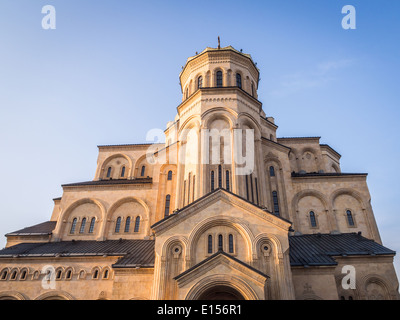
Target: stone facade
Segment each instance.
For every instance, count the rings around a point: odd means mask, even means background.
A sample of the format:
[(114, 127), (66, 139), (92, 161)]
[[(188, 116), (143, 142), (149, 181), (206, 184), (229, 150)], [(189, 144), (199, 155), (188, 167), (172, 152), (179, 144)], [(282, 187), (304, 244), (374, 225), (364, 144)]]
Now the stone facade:
[[(0, 252), (0, 299), (284, 299), (398, 299), (398, 282), (393, 265), (394, 252), (383, 247), (370, 201), (365, 173), (341, 173), (340, 155), (328, 145), (320, 144), (320, 137), (297, 137), (277, 138), (275, 119), (265, 115), (257, 93), (259, 71), (249, 55), (226, 46), (225, 48), (209, 48), (188, 59), (180, 75), (183, 98), (174, 121), (168, 122), (165, 132), (166, 144), (148, 144), (99, 146), (98, 164), (93, 181), (63, 185), (63, 196), (54, 200), (54, 209), (49, 222), (7, 234), (7, 248)], [(311, 233), (319, 246), (319, 234), (324, 234), (324, 253), (328, 262), (320, 261), (311, 254), (315, 247), (294, 247), (293, 241)], [(354, 234), (350, 239), (361, 239), (366, 245), (355, 250), (334, 245), (341, 235)], [(354, 266), (356, 289), (345, 289), (342, 284), (345, 274), (341, 270), (347, 265)], [(54, 270), (54, 288), (46, 288), (48, 265)], [(127, 246), (140, 245), (146, 241), (146, 249), (131, 250)], [(93, 242), (103, 245), (108, 249), (94, 249)], [(308, 259), (301, 257), (301, 250), (308, 251)]]

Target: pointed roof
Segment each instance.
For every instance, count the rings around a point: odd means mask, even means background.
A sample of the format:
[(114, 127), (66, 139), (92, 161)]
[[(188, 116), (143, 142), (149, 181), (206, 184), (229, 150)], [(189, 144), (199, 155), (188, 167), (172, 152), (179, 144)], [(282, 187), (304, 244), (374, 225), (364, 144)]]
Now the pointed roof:
[(241, 202), (250, 208), (256, 209), (259, 214), (260, 215), (265, 218), (268, 217), (268, 220), (272, 220), (271, 219), (283, 222), (284, 225), (288, 224), (292, 225), (292, 222), (282, 217), (276, 215), (266, 209), (255, 204), (246, 199), (243, 198), (238, 195), (226, 190), (222, 188), (218, 188), (213, 191), (205, 195), (193, 202), (160, 220), (151, 226), (152, 229), (157, 228), (166, 223), (173, 224), (172, 220), (173, 221), (178, 219), (184, 216), (190, 215), (191, 209), (199, 204), (202, 204), (204, 201), (204, 206), (210, 198), (220, 193), (220, 198), (223, 198), (223, 195), (231, 197), (233, 196), (235, 200), (243, 201)]
[(190, 268), (186, 270), (174, 278), (174, 280), (178, 280), (182, 278), (197, 269), (198, 269), (203, 266), (210, 263), (214, 260), (220, 256), (223, 256), (232, 261), (238, 264), (243, 266), (248, 269), (267, 279), (267, 278), (271, 278), (269, 276), (257, 269), (249, 265), (229, 254), (220, 249), (219, 251), (203, 260), (197, 264)]

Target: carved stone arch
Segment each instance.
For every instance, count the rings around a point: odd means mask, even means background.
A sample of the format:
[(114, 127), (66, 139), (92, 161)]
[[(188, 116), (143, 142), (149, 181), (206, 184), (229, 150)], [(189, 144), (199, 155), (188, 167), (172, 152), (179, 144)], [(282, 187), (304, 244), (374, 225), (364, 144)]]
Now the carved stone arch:
[(136, 202), (142, 205), (148, 217), (149, 217), (150, 213), (150, 210), (146, 202), (143, 200), (139, 198), (132, 196), (128, 197), (126, 197), (119, 200), (112, 204), (108, 211), (107, 216), (107, 220), (109, 220), (112, 216), (118, 207), (120, 207), (122, 204), (130, 202)]
[[(106, 211), (105, 206), (100, 200), (93, 198), (84, 198), (79, 200), (78, 200), (73, 203), (66, 208), (61, 214), (61, 218), (57, 223), (54, 233), (56, 238), (58, 237), (58, 238), (62, 236), (65, 232), (65, 228), (69, 227), (68, 221), (70, 216), (76, 208), (77, 208), (82, 205), (87, 204), (93, 204), (97, 206), (100, 210), (100, 221), (104, 222), (106, 217)], [(83, 217), (88, 217), (88, 214)]]
[[(364, 276), (361, 281), (362, 285), (362, 288), (365, 299), (369, 299), (367, 289), (370, 284), (376, 284), (380, 286), (383, 290), (385, 295), (383, 299), (388, 300), (392, 299), (392, 291), (386, 280), (384, 278), (377, 274), (370, 274), (365, 276)], [(394, 293), (394, 296), (396, 296), (396, 293)]]
[(4, 292), (0, 292), (0, 300), (29, 300), (29, 298), (23, 294), (17, 291), (2, 291)]
[[(96, 280), (100, 279), (101, 277), (101, 267), (99, 266), (96, 266), (92, 267), (92, 268), (90, 272), (91, 278), (91, 279)], [(94, 278), (95, 273), (97, 270), (98, 274), (97, 272), (97, 278)]]
[(144, 210), (145, 216), (141, 213), (130, 216), (132, 217), (132, 223), (135, 223), (136, 216), (140, 216), (140, 224), (141, 226), (139, 230), (145, 230), (146, 236), (149, 231), (149, 227), (150, 213), (150, 209), (146, 202), (142, 199), (137, 197), (131, 196), (120, 199), (111, 205), (109, 209), (107, 214), (105, 226), (103, 231), (104, 237), (109, 237), (111, 228), (114, 226), (111, 224), (113, 215), (120, 207), (126, 203), (136, 203), (140, 205)]
[(303, 147), (299, 153), (302, 155), (303, 155), (307, 152), (308, 152), (312, 153), (316, 158), (317, 154), (317, 150), (315, 148), (308, 146), (304, 146), (306, 147)]
[(357, 200), (358, 200), (362, 209), (363, 210), (367, 209), (366, 208), (366, 204), (364, 202), (360, 193), (353, 189), (347, 188), (344, 188), (336, 190), (331, 194), (330, 199), (330, 201), (329, 201), (333, 209), (335, 209), (335, 204), (334, 204), (337, 197), (338, 197), (341, 195), (347, 195), (351, 196)]
[(298, 210), (298, 204), (300, 200), (304, 197), (309, 196), (313, 196), (319, 199), (322, 203), (323, 204), (326, 211), (330, 209), (330, 207), (325, 195), (322, 193), (316, 190), (312, 189), (307, 189), (299, 192), (293, 197), (292, 202), (292, 206), (293, 212), (297, 212)]
[[(276, 258), (281, 258), (283, 257), (283, 253), (281, 241), (279, 239), (276, 235), (267, 233), (263, 233), (256, 236), (253, 242), (253, 253), (257, 255), (259, 246), (265, 241), (272, 243), (275, 250), (274, 254), (276, 255)], [(254, 258), (258, 258), (256, 255)]]
[(52, 291), (42, 294), (35, 298), (35, 300), (76, 300), (72, 295), (64, 291), (56, 290), (52, 290)]
[(205, 291), (216, 286), (223, 286), (230, 287), (236, 290), (247, 300), (260, 300), (255, 291), (245, 280), (236, 276), (215, 274), (217, 275), (211, 275), (198, 281), (189, 291), (184, 300), (198, 300)]
[[(303, 198), (308, 196), (317, 199), (321, 202), (322, 206), (321, 210), (324, 215), (319, 217), (318, 223), (318, 227), (322, 228), (323, 232), (328, 232), (331, 230), (336, 230), (336, 221), (334, 215), (331, 214), (331, 207), (329, 202), (324, 194), (316, 190), (312, 189), (306, 189), (299, 192), (293, 197), (291, 205), (293, 216), (295, 228), (303, 232), (302, 228), (306, 228), (305, 231), (309, 233), (309, 227), (310, 226), (306, 227), (306, 222), (305, 217), (300, 215), (300, 211), (305, 211), (303, 210), (309, 211), (316, 208), (299, 208), (299, 203)], [(314, 212), (318, 214), (315, 210)], [(309, 224), (308, 220), (307, 224)]]
[(254, 236), (252, 232), (245, 221), (241, 219), (237, 218), (229, 217), (210, 217), (200, 222), (196, 226), (191, 232), (188, 239), (188, 252), (187, 250), (188, 259), (193, 263), (195, 256), (195, 251), (197, 247), (197, 243), (201, 235), (205, 233), (209, 228), (216, 226), (228, 226), (232, 228), (238, 232), (242, 236), (245, 241), (247, 252), (246, 259), (249, 264), (252, 260), (253, 255), (253, 251), (252, 244), (254, 240)]
[(15, 278), (13, 280), (17, 280), (18, 278), (19, 272), (20, 274), (20, 269), (17, 267), (13, 267), (9, 272), (9, 279), (11, 280), (12, 280), (11, 277), (12, 279), (12, 275), (14, 274), (15, 271)]
[(195, 128), (200, 129), (200, 122), (201, 120), (199, 116), (197, 115), (192, 115), (189, 117), (183, 122), (178, 131), (178, 140), (181, 141), (186, 141), (187, 136), (188, 134), (188, 130), (194, 129)]
[[(108, 266), (106, 266), (102, 268), (101, 271), (100, 276), (101, 274), (101, 279), (110, 279), (111, 277), (111, 271), (112, 271), (110, 267)], [(106, 271), (108, 271), (108, 273), (107, 277), (104, 277)]]
[(162, 265), (161, 269), (163, 286), (162, 287), (164, 299), (169, 300), (176, 299), (178, 292), (178, 287), (176, 282), (173, 278), (180, 274), (187, 268), (186, 263), (187, 241), (186, 237), (182, 236), (172, 236), (166, 240), (163, 244), (161, 251), (162, 256), (161, 257)]
[(167, 164), (163, 164), (160, 168), (160, 175), (164, 175), (167, 176), (169, 171), (172, 171), (174, 175), (175, 174), (177, 173), (177, 165), (175, 164), (165, 163)]
[(112, 160), (116, 158), (125, 158), (128, 162), (129, 168), (128, 168), (126, 176), (131, 176), (132, 174), (133, 166), (133, 162), (131, 158), (129, 156), (122, 153), (118, 153), (113, 155), (112, 155), (104, 160), (101, 167), (101, 171), (99, 175), (102, 179), (104, 177), (104, 173), (107, 167), (106, 165)]
[(135, 161), (134, 168), (132, 172), (132, 176), (134, 176), (138, 178), (141, 178), (141, 168), (144, 164), (147, 168), (143, 177), (144, 178), (146, 178), (148, 176), (152, 176), (147, 173), (149, 173), (148, 168), (149, 168), (153, 165), (148, 161), (147, 157), (147, 153), (146, 153), (141, 156)]
[(270, 153), (264, 157), (264, 166), (267, 171), (272, 163), (275, 164), (278, 169), (282, 169), (283, 168), (282, 163), (278, 157)]
[[(28, 276), (30, 273), (30, 268), (25, 266), (26, 267), (23, 267), (20, 269), (19, 280), (27, 280)], [(25, 279), (23, 279), (21, 278), (23, 274), (24, 270), (26, 272)]]
[(237, 122), (238, 124), (239, 129), (240, 128), (244, 125), (247, 125), (256, 131), (254, 136), (256, 141), (257, 140), (261, 139), (262, 133), (262, 129), (258, 121), (250, 114), (246, 112), (242, 112), (238, 114)]
[(174, 245), (178, 243), (182, 244), (183, 248), (182, 249), (182, 255), (183, 253), (186, 257), (188, 251), (187, 250), (189, 246), (188, 240), (186, 237), (182, 236), (173, 236), (169, 238), (163, 243), (163, 244), (161, 252), (161, 256), (164, 258), (167, 257), (168, 253), (168, 252)]
[(229, 124), (230, 129), (236, 128), (235, 127), (235, 125), (238, 114), (234, 111), (229, 108), (223, 107), (215, 107), (210, 109), (203, 113), (201, 118), (202, 122), (201, 129), (209, 128), (211, 123), (215, 120), (218, 119), (222, 119), (226, 120)]
[(333, 164), (332, 162), (331, 167), (334, 171), (334, 173), (340, 173), (340, 169), (338, 165), (334, 163)]

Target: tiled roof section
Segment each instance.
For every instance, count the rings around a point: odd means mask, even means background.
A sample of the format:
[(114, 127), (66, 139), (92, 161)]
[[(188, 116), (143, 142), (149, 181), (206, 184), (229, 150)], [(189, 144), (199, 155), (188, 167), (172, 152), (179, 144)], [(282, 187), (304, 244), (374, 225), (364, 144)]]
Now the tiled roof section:
[(89, 181), (76, 183), (66, 184), (62, 185), (62, 187), (66, 187), (85, 186), (94, 186), (115, 185), (123, 185), (144, 184), (151, 184), (152, 182), (152, 178), (136, 178), (134, 179), (117, 179), (103, 180)]
[(67, 241), (43, 243), (23, 243), (1, 250), (0, 251), (0, 258), (20, 257), (67, 257), (90, 256), (122, 256), (113, 267), (153, 267), (155, 258), (154, 253), (154, 240), (108, 240), (104, 241)]
[(332, 177), (351, 176), (357, 175), (361, 176), (365, 176), (369, 174), (365, 173), (319, 173), (315, 172), (311, 173), (298, 173), (292, 172), (291, 176), (295, 178), (298, 177)]
[(290, 256), (290, 260), (291, 266), (318, 266), (337, 265), (337, 263), (333, 257), (335, 256), (384, 255), (394, 255), (397, 253), (381, 245), (372, 240), (368, 239), (357, 233), (346, 233), (344, 234), (316, 234), (293, 236), (289, 236)]
[(48, 221), (33, 226), (27, 227), (23, 229), (12, 232), (6, 234), (6, 236), (12, 236), (31, 235), (47, 235), (51, 234), (55, 227), (57, 222), (55, 221)]

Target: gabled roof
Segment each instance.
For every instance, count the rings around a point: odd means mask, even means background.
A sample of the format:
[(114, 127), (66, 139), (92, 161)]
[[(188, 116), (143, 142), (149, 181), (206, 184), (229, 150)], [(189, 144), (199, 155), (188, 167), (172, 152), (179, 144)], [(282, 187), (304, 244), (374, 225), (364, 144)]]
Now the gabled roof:
[(28, 227), (12, 232), (6, 234), (6, 236), (13, 236), (32, 235), (50, 235), (54, 229), (56, 225), (57, 221), (48, 221), (32, 226)]
[(153, 267), (155, 258), (154, 253), (154, 240), (116, 240), (96, 241), (66, 241), (42, 243), (23, 243), (1, 250), (0, 251), (0, 258), (49, 257), (61, 257), (118, 256), (123, 256), (112, 266), (117, 268), (130, 267)]
[(397, 253), (381, 245), (372, 240), (368, 239), (357, 233), (345, 233), (341, 234), (313, 234), (293, 236), (289, 236), (290, 260), (291, 266), (332, 266), (337, 265), (337, 261), (333, 258), (336, 256), (361, 256), (394, 255)]
[(290, 224), (292, 224), (292, 222), (282, 217), (278, 216), (267, 210), (267, 209), (255, 204), (244, 198), (223, 188), (218, 188), (213, 191), (204, 195), (200, 198), (182, 208), (160, 220), (152, 225), (151, 228), (154, 228), (160, 225), (169, 220), (178, 218), (181, 215), (187, 210), (192, 207), (200, 203), (206, 199), (220, 192), (233, 196), (238, 199), (262, 211), (266, 214)]
[(266, 278), (270, 277), (259, 270), (247, 264), (222, 250), (219, 250), (214, 254), (208, 257), (192, 267), (186, 270), (174, 278), (174, 280), (178, 280), (191, 272), (208, 263), (213, 260), (217, 257), (221, 255), (224, 256), (230, 260), (232, 260), (241, 265), (246, 267), (248, 269)]

